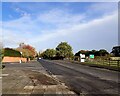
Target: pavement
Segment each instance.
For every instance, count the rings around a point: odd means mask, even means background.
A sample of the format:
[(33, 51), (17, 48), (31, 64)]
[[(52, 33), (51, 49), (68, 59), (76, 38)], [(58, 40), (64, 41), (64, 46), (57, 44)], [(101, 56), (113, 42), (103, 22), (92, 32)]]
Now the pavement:
[(31, 96), (38, 95), (36, 96), (54, 95), (54, 96), (58, 95), (65, 96), (63, 95), (72, 96), (77, 96), (74, 92), (69, 89), (65, 84), (61, 82), (55, 77), (49, 74), (43, 66), (39, 62), (35, 61), (29, 61), (31, 62), (23, 63), (7, 63), (6, 62), (5, 67), (2, 71), (2, 96), (14, 96), (12, 95), (19, 96), (23, 96), (23, 95), (27, 96)]

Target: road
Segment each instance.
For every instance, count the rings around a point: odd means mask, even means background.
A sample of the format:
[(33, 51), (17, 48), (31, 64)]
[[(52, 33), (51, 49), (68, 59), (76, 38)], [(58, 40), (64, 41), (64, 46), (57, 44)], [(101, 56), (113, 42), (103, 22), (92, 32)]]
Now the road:
[(82, 94), (89, 96), (118, 96), (119, 91), (118, 84), (118, 76), (120, 73), (116, 71), (112, 71), (105, 69), (103, 69), (92, 67), (82, 65), (69, 62), (70, 61), (58, 60), (47, 60), (41, 59), (39, 61), (46, 70), (55, 77), (57, 77), (60, 81), (65, 83), (68, 87), (79, 95)]

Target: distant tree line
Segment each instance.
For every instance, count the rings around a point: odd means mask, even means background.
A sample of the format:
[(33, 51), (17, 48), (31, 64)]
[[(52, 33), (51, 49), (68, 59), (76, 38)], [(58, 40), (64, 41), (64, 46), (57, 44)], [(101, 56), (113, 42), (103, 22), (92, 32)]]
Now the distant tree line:
[(42, 52), (39, 56), (45, 59), (62, 59), (67, 58), (65, 59), (70, 59), (74, 56), (72, 50), (73, 50), (71, 46), (66, 42), (62, 42), (59, 44), (58, 45), (55, 49), (46, 49), (43, 53)]
[[(76, 53), (75, 52), (75, 56), (72, 51), (73, 51), (72, 47), (66, 42), (62, 42), (59, 44), (58, 45), (55, 49), (47, 49), (42, 53), (37, 56), (44, 58), (45, 59), (76, 59), (74, 58), (79, 56), (80, 58), (80, 54), (86, 54), (84, 55), (89, 57), (90, 54), (94, 54), (94, 56), (108, 56), (108, 57), (112, 55), (108, 52), (108, 51), (104, 49), (96, 50), (81, 50)], [(112, 52), (117, 54), (118, 50), (114, 50), (114, 48)]]
[(106, 51), (108, 50), (102, 49), (98, 50), (100, 51), (96, 50), (90, 50), (92, 51), (84, 50), (80, 50), (79, 52), (75, 53), (75, 56), (80, 56), (80, 54), (85, 54), (85, 56), (89, 56), (90, 54), (94, 54), (94, 56), (105, 56), (109, 54), (110, 53)]
[(56, 55), (56, 50), (52, 49), (46, 49), (42, 54), (41, 52), (40, 57), (43, 57), (45, 59), (54, 59), (54, 58)]

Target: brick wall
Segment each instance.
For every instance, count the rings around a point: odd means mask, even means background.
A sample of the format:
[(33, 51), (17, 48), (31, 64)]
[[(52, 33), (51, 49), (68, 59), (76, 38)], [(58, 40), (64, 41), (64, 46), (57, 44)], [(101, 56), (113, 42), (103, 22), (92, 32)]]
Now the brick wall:
[(4, 57), (2, 61), (3, 63), (6, 62), (20, 62), (21, 59), (23, 61), (21, 62), (26, 62), (27, 60), (27, 58), (15, 57), (6, 57), (8, 56)]

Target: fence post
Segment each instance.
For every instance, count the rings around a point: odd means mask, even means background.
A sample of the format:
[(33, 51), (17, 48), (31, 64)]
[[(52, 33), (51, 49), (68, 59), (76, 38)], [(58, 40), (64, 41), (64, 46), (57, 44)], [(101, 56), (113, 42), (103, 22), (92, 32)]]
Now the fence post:
[(110, 58), (109, 60), (109, 67), (110, 65)]

